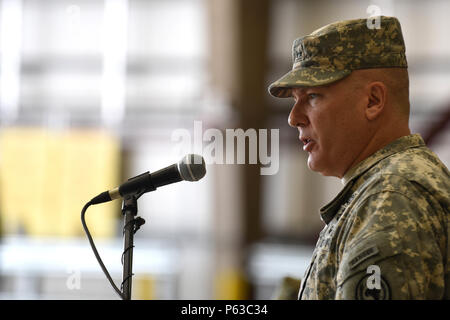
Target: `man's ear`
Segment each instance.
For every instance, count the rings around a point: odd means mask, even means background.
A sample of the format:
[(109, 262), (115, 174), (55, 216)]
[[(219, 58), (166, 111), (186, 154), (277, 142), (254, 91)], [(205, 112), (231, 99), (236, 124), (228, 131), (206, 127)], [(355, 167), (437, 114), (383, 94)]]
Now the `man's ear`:
[(383, 82), (377, 81), (375, 82), (371, 82), (368, 86), (367, 91), (368, 89), (368, 103), (365, 112), (366, 116), (369, 121), (376, 119), (383, 111), (387, 101), (387, 87)]

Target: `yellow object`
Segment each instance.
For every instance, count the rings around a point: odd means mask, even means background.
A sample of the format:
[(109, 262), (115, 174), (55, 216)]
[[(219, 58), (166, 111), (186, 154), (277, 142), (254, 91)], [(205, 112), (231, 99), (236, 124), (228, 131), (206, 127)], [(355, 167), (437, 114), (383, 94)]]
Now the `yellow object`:
[[(119, 170), (120, 166), (120, 148), (118, 140), (103, 131), (93, 130), (76, 130), (61, 132), (54, 132), (39, 128), (10, 128), (0, 131), (0, 209), (3, 231), (7, 233), (17, 233), (22, 227), (26, 234), (32, 236), (83, 236), (80, 218), (80, 211), (84, 204), (97, 194), (117, 185), (120, 180)], [(116, 219), (115, 215), (118, 211), (117, 203), (113, 203), (90, 207), (87, 222), (93, 236), (113, 236), (115, 229)]]
[(132, 295), (132, 299), (139, 300), (154, 300), (156, 299), (155, 290), (155, 281), (154, 277), (149, 274), (144, 274), (134, 278), (133, 281), (133, 285), (132, 289), (133, 291)]
[(248, 299), (248, 282), (246, 278), (242, 272), (238, 269), (227, 269), (225, 270), (219, 270), (216, 279), (216, 299), (221, 300), (243, 300)]

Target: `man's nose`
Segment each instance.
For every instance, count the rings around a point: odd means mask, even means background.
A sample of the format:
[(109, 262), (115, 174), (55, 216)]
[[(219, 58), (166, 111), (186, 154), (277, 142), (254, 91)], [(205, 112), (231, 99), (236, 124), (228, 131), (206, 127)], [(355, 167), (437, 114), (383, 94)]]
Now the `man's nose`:
[(291, 127), (304, 127), (308, 125), (308, 119), (304, 112), (304, 111), (299, 102), (296, 102), (292, 108), (288, 118), (288, 122)]

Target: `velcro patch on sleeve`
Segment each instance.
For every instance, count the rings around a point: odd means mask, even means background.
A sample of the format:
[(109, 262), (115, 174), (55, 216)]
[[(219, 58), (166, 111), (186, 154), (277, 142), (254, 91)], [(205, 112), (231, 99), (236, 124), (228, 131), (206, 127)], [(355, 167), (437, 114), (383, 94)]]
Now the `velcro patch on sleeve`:
[(350, 270), (351, 269), (355, 267), (362, 262), (367, 259), (379, 253), (379, 251), (376, 245), (374, 245), (368, 248), (365, 248), (358, 253), (349, 263)]

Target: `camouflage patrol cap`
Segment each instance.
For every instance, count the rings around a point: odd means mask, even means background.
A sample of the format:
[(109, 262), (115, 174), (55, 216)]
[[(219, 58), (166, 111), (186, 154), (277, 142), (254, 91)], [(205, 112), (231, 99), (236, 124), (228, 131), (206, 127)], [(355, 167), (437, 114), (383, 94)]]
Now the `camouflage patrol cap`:
[[(407, 68), (407, 62), (405, 54), (405, 47), (400, 24), (397, 18), (393, 17), (378, 16), (367, 19), (362, 19), (339, 21), (325, 26), (308, 35), (295, 40), (292, 47), (293, 67), (291, 71), (269, 86), (269, 93), (276, 97), (291, 97), (291, 88), (300, 87), (310, 87), (330, 84), (347, 76), (354, 70), (363, 69), (396, 67)], [(377, 24), (372, 24), (373, 21), (379, 21), (379, 29)]]

